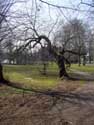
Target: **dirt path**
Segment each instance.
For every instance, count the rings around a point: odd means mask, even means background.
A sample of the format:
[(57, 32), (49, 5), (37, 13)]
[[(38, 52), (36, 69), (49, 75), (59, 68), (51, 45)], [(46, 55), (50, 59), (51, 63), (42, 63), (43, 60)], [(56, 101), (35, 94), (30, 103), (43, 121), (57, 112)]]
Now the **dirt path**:
[[(91, 83), (86, 83), (86, 85), (81, 86), (83, 87), (77, 87), (79, 88), (75, 90), (75, 93), (86, 94), (88, 98), (89, 97), (93, 98), (91, 99), (93, 100), (76, 100), (78, 99), (73, 100), (73, 102), (77, 102), (78, 103), (74, 103), (68, 104), (68, 102), (65, 103), (65, 107), (63, 106), (64, 110), (62, 111), (63, 113), (64, 118), (68, 120), (66, 121), (70, 121), (72, 125), (94, 125), (94, 84), (93, 82)], [(67, 106), (70, 106), (66, 108), (64, 108)]]
[(78, 70), (73, 69), (69, 70), (73, 73), (73, 76), (75, 76), (79, 79), (82, 80), (90, 81), (94, 81), (94, 73), (83, 72)]

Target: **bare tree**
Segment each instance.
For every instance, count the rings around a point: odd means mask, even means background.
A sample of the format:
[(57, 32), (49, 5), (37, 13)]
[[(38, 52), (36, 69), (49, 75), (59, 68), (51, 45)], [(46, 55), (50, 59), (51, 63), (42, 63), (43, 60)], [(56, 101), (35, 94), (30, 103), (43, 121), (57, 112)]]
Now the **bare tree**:
[[(68, 60), (74, 62), (72, 61), (76, 62), (78, 61), (80, 66), (81, 63), (81, 53), (85, 53), (84, 54), (86, 53), (86, 29), (84, 25), (81, 21), (82, 20), (74, 19), (72, 20), (70, 20), (70, 22), (61, 27), (56, 33), (55, 37), (55, 41), (64, 51), (69, 50), (73, 51), (77, 53), (76, 55), (72, 53), (67, 53), (65, 56)], [(82, 55), (84, 58), (83, 63), (85, 63), (85, 55)]]
[[(35, 1), (32, 5), (34, 9), (33, 10), (31, 6), (32, 14), (31, 11), (28, 10), (23, 13), (20, 14), (19, 22), (17, 23), (20, 23), (23, 34), (26, 34), (24, 35), (20, 36), (24, 38), (23, 40), (25, 44), (18, 48), (17, 51), (24, 51), (30, 44), (32, 45), (31, 49), (36, 47), (38, 45), (42, 48), (43, 48), (43, 44), (46, 43), (47, 49), (50, 54), (54, 56), (59, 67), (60, 73), (59, 71), (59, 76), (62, 77), (69, 77), (66, 71), (65, 63), (69, 64), (70, 66), (70, 62), (69, 61), (65, 56), (66, 53), (70, 53), (72, 54), (79, 55), (79, 64), (80, 62), (80, 56), (85, 54), (87, 53), (83, 52), (83, 48), (80, 48), (84, 46), (84, 44), (82, 36), (84, 36), (84, 29), (78, 20), (75, 20), (70, 23), (74, 23), (71, 25), (70, 26), (71, 34), (67, 37), (68, 36), (64, 36), (64, 41), (66, 45), (67, 46), (57, 50), (58, 46), (54, 46), (52, 42), (52, 38), (50, 41), (49, 34), (49, 33), (54, 31), (50, 29), (47, 36), (47, 32), (44, 32), (40, 29), (43, 29), (43, 26), (45, 26), (45, 23), (42, 22), (42, 25), (38, 25), (40, 24), (39, 20), (42, 15), (41, 14), (40, 10), (38, 9), (40, 5), (40, 3)], [(58, 8), (62, 8), (61, 6), (57, 6), (47, 3), (43, 1), (41, 1), (41, 2), (50, 6), (52, 6)], [(75, 48), (76, 51), (72, 50), (75, 49), (72, 47), (70, 50), (69, 46), (71, 46), (67, 43), (69, 43), (70, 40), (72, 44), (70, 45), (77, 47), (77, 51)], [(71, 8), (65, 8), (68, 9), (73, 9)], [(73, 43), (72, 41), (74, 41), (74, 45)], [(53, 30), (53, 25), (54, 26), (53, 24), (52, 28)], [(21, 22), (20, 20), (21, 18)], [(23, 26), (23, 30), (22, 28)], [(74, 38), (75, 36), (75, 40)]]
[[(1, 31), (3, 23), (5, 20), (6, 19), (6, 15), (8, 12), (10, 7), (11, 7), (11, 2), (10, 1), (4, 1), (2, 0), (0, 1), (0, 31)], [(2, 65), (1, 65), (1, 57), (0, 57), (0, 81), (3, 81), (5, 79), (3, 78), (3, 71), (2, 71), (3, 69), (2, 69)], [(3, 39), (4, 39), (4, 37), (3, 38), (1, 38), (0, 43), (2, 42)], [(0, 34), (0, 35), (2, 35)], [(0, 32), (1, 33), (1, 32)]]
[[(18, 2), (19, 1), (11, 0), (7, 0), (3, 1), (5, 0), (0, 0), (0, 48), (2, 48), (2, 46), (4, 50), (5, 48), (4, 49), (5, 44), (7, 43), (8, 36), (9, 37), (13, 36), (11, 27), (10, 27), (7, 19), (9, 18), (9, 13), (10, 9), (14, 4)], [(1, 62), (2, 64), (2, 59), (0, 54), (0, 80), (1, 82), (5, 81), (3, 75), (3, 68)]]
[[(67, 9), (71, 10), (80, 11), (76, 8), (73, 8), (61, 6), (51, 4), (47, 2), (42, 1), (44, 0), (38, 0), (40, 1), (33, 0), (32, 2), (32, 6), (29, 6), (29, 8), (26, 7), (24, 11), (20, 11), (13, 16), (16, 18), (12, 18), (16, 21), (12, 25), (14, 24), (20, 26), (14, 32), (18, 41), (22, 42), (22, 45), (18, 44), (19, 47), (16, 50), (16, 52), (23, 51), (29, 46), (31, 45), (31, 48), (29, 49), (35, 48), (38, 44), (42, 49), (45, 42), (47, 47), (46, 47), (48, 52), (52, 55), (55, 57), (53, 58), (55, 58), (60, 70), (59, 75), (61, 77), (63, 76), (68, 77), (68, 75), (66, 71), (65, 63), (70, 64), (69, 60), (67, 59), (65, 55), (66, 53), (71, 54), (79, 55), (79, 65), (80, 63), (80, 56), (86, 54), (83, 48), (85, 48), (84, 39), (82, 36), (84, 36), (84, 29), (81, 23), (77, 20), (72, 20), (70, 25), (68, 24), (70, 28), (70, 33), (66, 32), (68, 31), (63, 31), (67, 33), (63, 34), (61, 41), (63, 41), (62, 45), (63, 47), (62, 46), (59, 50), (57, 44), (55, 47), (54, 44), (52, 42), (52, 38), (48, 35), (52, 32), (58, 21), (55, 21), (54, 25), (50, 25), (48, 29), (48, 24), (46, 27), (46, 23), (41, 20), (42, 16), (43, 9), (41, 12), (42, 5), (46, 4), (47, 5), (53, 7), (54, 7), (57, 9)], [(44, 30), (47, 28), (48, 32)], [(67, 26), (66, 26), (67, 28), (69, 27)]]
[(94, 59), (94, 39), (93, 35), (94, 37), (92, 30), (89, 30), (87, 34), (87, 59), (89, 63), (90, 65)]

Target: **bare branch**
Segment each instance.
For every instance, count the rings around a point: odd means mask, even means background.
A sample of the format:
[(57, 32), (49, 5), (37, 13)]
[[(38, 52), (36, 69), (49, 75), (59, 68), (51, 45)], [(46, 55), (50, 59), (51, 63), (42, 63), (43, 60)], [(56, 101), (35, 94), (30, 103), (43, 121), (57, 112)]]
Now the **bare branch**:
[(48, 38), (49, 37), (51, 33), (54, 29), (56, 25), (58, 22), (58, 16), (56, 20), (56, 21), (53, 25), (51, 29), (48, 34)]
[(51, 6), (58, 8), (69, 9), (69, 10), (82, 11), (86, 11), (84, 10), (80, 10), (76, 8), (69, 7), (63, 6), (52, 4), (48, 2), (41, 0), (39, 0), (39, 1), (48, 5)]
[(81, 4), (88, 5), (86, 6), (94, 7), (94, 4), (92, 4), (84, 2), (81, 0)]
[[(38, 43), (38, 38), (33, 38), (28, 41), (30, 42), (28, 42), (24, 45), (20, 46), (17, 50), (16, 48), (16, 52), (19, 52), (24, 50), (30, 43), (36, 41), (34, 42)], [(35, 45), (35, 43), (33, 47), (34, 49)]]

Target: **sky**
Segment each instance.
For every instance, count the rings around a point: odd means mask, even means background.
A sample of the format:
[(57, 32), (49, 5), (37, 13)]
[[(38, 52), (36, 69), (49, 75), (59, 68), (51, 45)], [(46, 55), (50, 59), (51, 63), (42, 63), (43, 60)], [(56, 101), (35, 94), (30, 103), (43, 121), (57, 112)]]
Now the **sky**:
[[(89, 6), (84, 5), (80, 4), (81, 0), (44, 0), (44, 1), (57, 5), (64, 6), (68, 7), (77, 8), (81, 10), (88, 10), (89, 8)], [(66, 9), (63, 9), (63, 11), (68, 19), (68, 16), (70, 18), (79, 16), (77, 17), (79, 18), (83, 18), (81, 17), (86, 16), (87, 12), (82, 12), (74, 11)], [(83, 0), (83, 2), (90, 3), (90, 0)]]
[[(43, 33), (45, 28), (45, 31), (50, 30), (50, 29), (53, 25), (53, 23), (55, 23), (58, 17), (58, 23), (61, 19), (63, 23), (69, 22), (68, 23), (73, 19), (76, 18), (83, 20), (84, 20), (85, 23), (91, 23), (91, 18), (89, 16), (88, 10), (90, 10), (90, 7), (86, 5), (80, 4), (81, 0), (44, 0), (42, 1), (48, 2), (52, 4), (58, 5), (60, 6), (64, 6), (74, 8), (78, 8), (80, 10), (86, 10), (84, 11), (78, 11), (67, 9), (61, 9), (61, 10), (51, 6), (49, 6), (44, 3), (39, 2), (39, 0), (36, 0), (38, 5), (38, 9), (37, 16), (39, 16), (38, 21), (38, 25), (40, 25), (41, 27), (40, 31), (41, 30)], [(19, 3), (15, 5), (16, 6), (11, 9), (15, 11), (18, 13), (27, 11), (30, 12), (28, 13), (33, 15), (34, 11), (34, 9), (32, 12), (32, 4), (34, 0), (26, 0), (26, 2), (24, 3)], [(83, 2), (90, 3), (91, 0), (83, 0)], [(48, 28), (49, 24), (50, 26), (48, 30)], [(18, 19), (17, 21), (19, 21)], [(43, 25), (43, 27), (41, 26)]]
[[(84, 12), (80, 11), (76, 11), (68, 9), (61, 9), (61, 10), (54, 7), (49, 6), (43, 3), (39, 2), (39, 0), (36, 0), (38, 5), (38, 10), (37, 15), (38, 17), (36, 22), (37, 22), (36, 28), (37, 26), (38, 33), (47, 35), (51, 30), (53, 26), (53, 24), (55, 24), (57, 19), (58, 19), (57, 23), (58, 22), (56, 27), (54, 27), (53, 34), (49, 35), (51, 36), (50, 39), (53, 39), (54, 37), (54, 33), (59, 29), (58, 24), (61, 20), (62, 22), (62, 24), (69, 23), (71, 22), (69, 21), (75, 18), (79, 18), (78, 19), (84, 20), (84, 22), (90, 24), (91, 22), (91, 18), (89, 18), (89, 13), (87, 12), (90, 8), (89, 6), (85, 5), (78, 4), (82, 1), (80, 0), (44, 0), (42, 1), (48, 2), (52, 4), (63, 6), (75, 8), (78, 8), (80, 10), (85, 10)], [(15, 4), (11, 9), (12, 15), (14, 16), (16, 11), (16, 15), (19, 16), (21, 12), (22, 13), (26, 13), (28, 12), (31, 17), (31, 22), (32, 20), (32, 18), (35, 13), (35, 11), (36, 10), (32, 9), (32, 5), (33, 1), (36, 1), (34, 0), (26, 0), (26, 2), (20, 3)], [(23, 19), (18, 18), (16, 19), (17, 18), (12, 18), (12, 21), (11, 21), (14, 26), (15, 24), (16, 23), (20, 23), (21, 21), (26, 24), (29, 28), (28, 21), (28, 16), (25, 20), (23, 14)], [(21, 36), (26, 35), (22, 33), (24, 32), (20, 30), (23, 30), (23, 26), (19, 26), (21, 27), (17, 28), (18, 31), (17, 32), (18, 37)], [(83, 0), (83, 2), (90, 3), (90, 0)], [(31, 36), (31, 32), (27, 35)], [(94, 27), (93, 21), (92, 22), (93, 25), (90, 25)], [(33, 9), (35, 6), (34, 4)], [(16, 32), (15, 29), (14, 32)], [(22, 35), (20, 33), (21, 31)], [(19, 45), (19, 40), (18, 43)]]
[[(75, 8), (77, 8), (81, 10), (86, 10), (85, 12), (81, 12), (80, 10), (80, 12), (76, 11), (74, 11), (67, 9), (62, 9), (62, 13), (57, 9), (53, 7), (50, 6), (49, 8), (48, 5), (47, 5), (43, 3), (39, 2), (39, 0), (36, 0), (39, 5), (41, 6), (40, 11), (42, 15), (42, 17), (46, 18), (45, 19), (49, 18), (48, 15), (49, 17), (49, 13), (50, 11), (50, 15), (53, 19), (55, 18), (56, 20), (57, 15), (61, 14), (60, 15), (62, 19), (63, 18), (67, 21), (68, 18), (69, 20), (73, 18), (78, 18), (82, 19), (87, 18), (88, 14), (87, 12), (90, 8), (91, 7), (81, 4), (80, 5), (81, 0), (44, 0), (42, 1), (48, 2), (52, 4), (63, 6)], [(17, 3), (19, 4), (16, 4), (15, 9), (21, 10), (24, 11), (25, 9), (26, 4), (21, 3)], [(33, 0), (26, 0), (27, 2), (27, 8), (31, 8), (32, 4), (31, 6)], [(90, 3), (91, 0), (82, 0), (83, 2)]]
[[(54, 19), (56, 19), (57, 15), (59, 15), (59, 18), (65, 22), (68, 22), (73, 19), (76, 18), (83, 20), (84, 20), (85, 23), (93, 23), (91, 18), (91, 14), (89, 12), (91, 9), (91, 7), (83, 4), (79, 4), (81, 3), (81, 0), (43, 0), (46, 2), (47, 2), (57, 5), (69, 7), (74, 8), (78, 8), (80, 10), (86, 10), (84, 11), (76, 11), (68, 9), (62, 9), (62, 12), (59, 11), (59, 10), (52, 7), (51, 6), (50, 13), (51, 17)], [(83, 2), (87, 3), (91, 3), (92, 0), (82, 0)], [(45, 8), (45, 12), (46, 10), (47, 9), (48, 11), (47, 5)]]

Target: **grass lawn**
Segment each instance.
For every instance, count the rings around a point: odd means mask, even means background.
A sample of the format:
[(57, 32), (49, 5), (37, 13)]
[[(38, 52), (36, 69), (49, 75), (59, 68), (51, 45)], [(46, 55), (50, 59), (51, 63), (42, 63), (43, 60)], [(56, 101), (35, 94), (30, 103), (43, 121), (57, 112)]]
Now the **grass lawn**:
[[(47, 70), (47, 74), (48, 75), (44, 76), (40, 73), (41, 68), (42, 70), (42, 65), (37, 65), (39, 64), (35, 65), (4, 65), (4, 77), (9, 80), (13, 82), (21, 84), (26, 86), (27, 87), (34, 86), (32, 87), (48, 88), (52, 88), (56, 86), (60, 80), (58, 76), (58, 66), (54, 63), (49, 63)], [(94, 73), (94, 65), (90, 65), (82, 66), (79, 67), (77, 64), (72, 64), (70, 69), (76, 70), (84, 72)]]
[[(4, 75), (5, 79), (9, 80), (10, 81), (18, 84), (24, 87), (25, 89), (25, 87), (29, 88), (33, 88), (31, 87), (38, 89), (36, 88), (43, 89), (50, 89), (56, 87), (57, 87), (58, 83), (61, 83), (61, 82), (58, 76), (58, 66), (54, 63), (49, 63), (49, 65), (47, 71), (47, 76), (43, 76), (40, 72), (41, 71), (38, 71), (42, 69), (42, 65), (4, 65)], [(73, 69), (75, 72), (76, 70), (79, 71), (93, 73), (94, 73), (94, 66), (92, 65), (80, 66), (80, 67), (76, 64), (72, 64), (70, 69)], [(14, 94), (12, 93), (19, 94), (19, 93), (23, 94), (23, 91), (21, 90), (9, 87), (7, 87), (3, 89), (2, 88), (1, 86), (0, 95), (0, 96), (5, 95)], [(77, 86), (79, 85), (76, 85), (76, 83), (78, 84), (78, 82), (77, 82), (76, 81), (74, 85), (72, 81), (71, 80), (69, 85), (67, 81), (63, 81), (62, 80), (62, 85), (63, 83), (65, 88), (65, 85), (68, 90), (75, 88), (75, 86)], [(80, 86), (81, 85), (82, 85), (86, 82), (82, 81), (79, 81)], [(69, 70), (69, 74), (70, 73), (73, 71), (71, 70)], [(26, 92), (27, 94), (27, 91)]]
[(77, 65), (79, 64), (72, 64), (71, 66), (71, 70), (72, 69), (84, 72), (93, 73), (94, 73), (94, 65), (93, 64), (84, 66), (83, 65), (79, 66)]
[(40, 72), (41, 68), (42, 70), (42, 65), (4, 65), (4, 77), (12, 82), (14, 82), (22, 84), (29, 87), (31, 86), (36, 87), (47, 88), (51, 88), (57, 85), (58, 81), (59, 81), (58, 74), (58, 69), (57, 65), (53, 64), (49, 64), (47, 71), (47, 75), (45, 76), (43, 76)]

